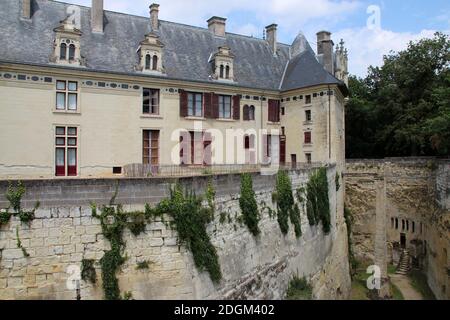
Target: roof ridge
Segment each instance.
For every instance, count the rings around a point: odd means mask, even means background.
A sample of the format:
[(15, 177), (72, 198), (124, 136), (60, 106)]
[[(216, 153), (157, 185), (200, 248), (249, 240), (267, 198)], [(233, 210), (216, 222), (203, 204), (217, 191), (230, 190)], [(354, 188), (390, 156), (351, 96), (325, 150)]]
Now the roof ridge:
[[(181, 22), (170, 21), (162, 19), (159, 19), (160, 22), (176, 25), (183, 26), (191, 28), (203, 30), (207, 31), (208, 29), (209, 28), (203, 27), (202, 27)], [(106, 12), (113, 14), (121, 15), (139, 18), (144, 19), (150, 19), (150, 17), (135, 14), (116, 11), (108, 10), (103, 10)], [(264, 41), (266, 41), (262, 38), (260, 38), (232, 32), (226, 32), (226, 34), (228, 34), (242, 37), (255, 40)], [(62, 1), (54, 0), (51, 2), (64, 5), (72, 5), (81, 7), (87, 9), (91, 10), (91, 7), (84, 5), (75, 4)], [(277, 42), (277, 44), (288, 47), (290, 47), (290, 45), (285, 43), (279, 42)]]

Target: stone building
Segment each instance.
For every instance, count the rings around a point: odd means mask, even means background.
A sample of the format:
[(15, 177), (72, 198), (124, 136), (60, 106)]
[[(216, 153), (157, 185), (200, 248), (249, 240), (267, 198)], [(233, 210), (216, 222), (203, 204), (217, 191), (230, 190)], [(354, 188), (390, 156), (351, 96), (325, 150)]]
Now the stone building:
[(347, 92), (347, 53), (342, 43), (335, 51), (330, 32), (322, 31), (317, 34), (317, 56), (302, 33), (289, 45), (277, 43), (277, 24), (266, 27), (266, 40), (226, 32), (226, 18), (213, 17), (207, 21), (208, 29), (159, 20), (159, 4), (150, 5), (150, 17), (141, 17), (103, 10), (103, 0), (93, 0), (91, 8), (44, 0), (2, 0), (0, 4), (0, 30), (2, 42), (0, 52), (0, 179), (10, 178), (101, 177), (129, 175), (130, 167), (138, 168), (141, 176), (161, 172), (162, 168), (181, 165), (201, 167), (227, 164), (258, 165), (273, 162), (287, 163), (328, 162), (344, 163), (344, 105)]

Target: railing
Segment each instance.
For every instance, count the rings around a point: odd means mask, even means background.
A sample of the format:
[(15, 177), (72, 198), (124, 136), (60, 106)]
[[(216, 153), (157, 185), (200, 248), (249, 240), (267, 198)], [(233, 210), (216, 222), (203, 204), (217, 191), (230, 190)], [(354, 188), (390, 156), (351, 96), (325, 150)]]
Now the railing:
[(260, 172), (264, 170), (297, 170), (317, 168), (323, 165), (322, 163), (284, 163), (286, 164), (281, 164), (277, 167), (266, 166), (258, 164), (257, 165), (245, 164), (239, 165), (235, 164), (229, 165), (213, 165), (209, 166), (193, 165), (164, 165), (158, 166), (142, 164), (130, 164), (124, 166), (124, 176), (130, 178), (162, 177), (184, 177), (195, 176), (214, 175), (229, 174), (252, 173)]

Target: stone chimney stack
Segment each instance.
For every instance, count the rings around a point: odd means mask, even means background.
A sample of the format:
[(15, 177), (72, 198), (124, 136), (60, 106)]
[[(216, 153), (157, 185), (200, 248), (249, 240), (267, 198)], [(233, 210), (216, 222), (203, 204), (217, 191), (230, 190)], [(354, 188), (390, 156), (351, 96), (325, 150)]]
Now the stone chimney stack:
[(277, 29), (278, 25), (276, 24), (272, 24), (266, 27), (266, 38), (274, 55), (278, 54), (277, 53)]
[(102, 0), (92, 0), (91, 17), (91, 22), (92, 32), (97, 33), (103, 33), (104, 31), (104, 21), (103, 17), (104, 13), (103, 11), (104, 7), (104, 1)]
[(216, 36), (225, 37), (226, 29), (226, 18), (216, 17), (218, 16), (214, 16), (207, 20), (209, 30)]
[(150, 11), (151, 29), (153, 31), (158, 31), (159, 29), (159, 6), (161, 5), (154, 3), (150, 5)]
[(32, 14), (31, 9), (31, 0), (22, 0), (22, 8), (21, 17), (24, 19), (31, 19)]
[(331, 33), (327, 31), (322, 31), (317, 33), (317, 52), (319, 59), (324, 67), (327, 71), (334, 75), (333, 49), (334, 45), (333, 41), (331, 39)]

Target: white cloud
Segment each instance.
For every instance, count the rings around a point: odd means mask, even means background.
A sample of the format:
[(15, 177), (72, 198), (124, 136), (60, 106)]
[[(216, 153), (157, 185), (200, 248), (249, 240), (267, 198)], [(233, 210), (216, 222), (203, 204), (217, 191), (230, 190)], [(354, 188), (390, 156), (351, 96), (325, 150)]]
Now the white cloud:
[(423, 30), (418, 33), (398, 33), (387, 30), (370, 30), (366, 27), (358, 29), (345, 29), (337, 32), (332, 36), (336, 42), (342, 38), (346, 42), (345, 46), (349, 49), (349, 68), (350, 73), (360, 76), (365, 76), (369, 65), (381, 66), (383, 61), (383, 55), (387, 55), (392, 51), (397, 52), (406, 49), (409, 42), (418, 40), (427, 37), (432, 37), (436, 31), (432, 30)]

